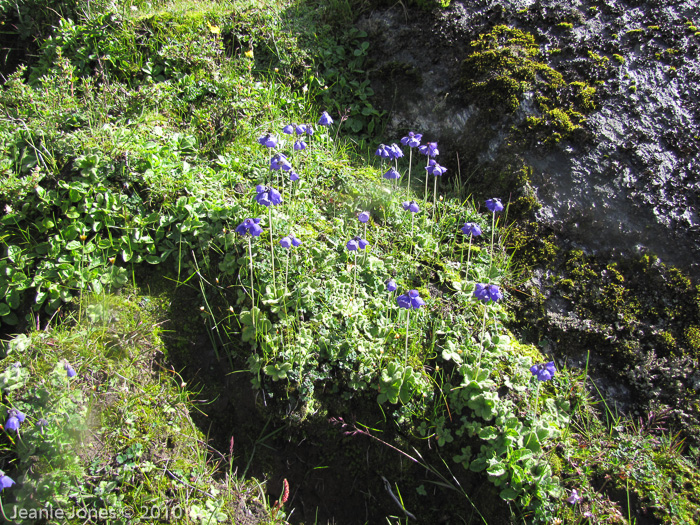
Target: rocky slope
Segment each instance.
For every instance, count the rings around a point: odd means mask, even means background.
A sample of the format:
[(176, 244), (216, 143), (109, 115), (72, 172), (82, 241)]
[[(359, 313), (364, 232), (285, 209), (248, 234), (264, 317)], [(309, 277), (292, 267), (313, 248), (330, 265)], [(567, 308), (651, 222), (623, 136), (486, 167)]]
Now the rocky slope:
[(479, 199), (497, 196), (514, 203), (510, 211), (530, 227), (526, 263), (534, 265), (523, 294), (512, 293), (521, 309), (523, 334), (538, 341), (563, 363), (582, 365), (589, 351), (599, 385), (622, 408), (643, 413), (658, 407), (669, 407), (680, 424), (690, 431), (700, 420), (692, 394), (700, 385), (700, 301), (697, 287), (689, 278), (700, 278), (700, 82), (700, 5), (691, 1), (598, 0), (478, 0), (452, 3), (448, 8), (429, 12), (395, 6), (366, 13), (359, 22), (372, 41), (374, 103), (390, 114), (385, 140), (397, 140), (409, 130), (425, 133), (424, 140), (440, 142), (440, 162), (463, 180)]

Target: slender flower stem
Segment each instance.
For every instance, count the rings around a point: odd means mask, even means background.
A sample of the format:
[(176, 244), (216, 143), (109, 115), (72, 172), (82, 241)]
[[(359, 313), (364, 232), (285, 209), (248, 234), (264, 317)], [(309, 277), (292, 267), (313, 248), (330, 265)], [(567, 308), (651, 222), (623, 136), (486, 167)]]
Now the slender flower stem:
[(253, 268), (252, 245), (252, 241), (250, 236), (248, 236), (248, 248), (249, 256), (250, 270), (251, 292), (252, 307), (255, 307), (254, 291), (253, 272)]
[(490, 254), (490, 258), (489, 275), (490, 275), (493, 263), (494, 254), (493, 251), (494, 242), (495, 230), (495, 212), (493, 212), (492, 215), (492, 234), (491, 241)]
[(353, 285), (353, 302), (355, 298), (356, 287), (357, 269), (357, 250), (355, 250), (354, 255), (354, 264)]
[(408, 181), (406, 194), (408, 198), (408, 196), (410, 192), (410, 182), (412, 163), (412, 154), (413, 148), (409, 148), (409, 164), (408, 177)]
[(285, 273), (285, 282), (284, 287), (285, 293), (286, 293), (288, 282), (288, 272), (289, 264), (290, 252), (289, 254), (290, 249), (288, 247), (287, 249), (287, 255)]
[(484, 304), (484, 314), (482, 322), (482, 327), (480, 341), (480, 350), (477, 362), (477, 376), (480, 370), (480, 363), (484, 348), (485, 326), (487, 315), (487, 306), (488, 305)]
[(433, 205), (433, 211), (434, 215), (437, 215), (436, 201), (437, 191), (437, 181), (438, 177), (436, 175), (434, 178), (434, 186)]
[(268, 209), (270, 228), (270, 240), (271, 254), (272, 268), (273, 288), (274, 294), (276, 297), (276, 280), (275, 276), (274, 255), (273, 230), (271, 210), (273, 206), (269, 205)]
[(465, 275), (468, 279), (468, 273), (470, 261), (470, 256), (472, 241), (473, 235), (471, 234), (470, 233), (468, 251), (467, 264), (465, 270)]
[(405, 365), (407, 364), (408, 346), (409, 325), (411, 308), (408, 308), (407, 311), (406, 327), (405, 348)]
[[(425, 185), (424, 204), (428, 203), (427, 202), (428, 186), (428, 175), (427, 168), (426, 170), (425, 181)], [(426, 168), (429, 166), (430, 157), (431, 156), (427, 155), (427, 159)]]
[[(367, 239), (367, 223), (365, 223), (363, 224), (364, 228), (364, 235), (363, 237), (366, 241)], [(366, 264), (367, 254), (367, 250), (365, 247), (363, 259), (363, 264)]]

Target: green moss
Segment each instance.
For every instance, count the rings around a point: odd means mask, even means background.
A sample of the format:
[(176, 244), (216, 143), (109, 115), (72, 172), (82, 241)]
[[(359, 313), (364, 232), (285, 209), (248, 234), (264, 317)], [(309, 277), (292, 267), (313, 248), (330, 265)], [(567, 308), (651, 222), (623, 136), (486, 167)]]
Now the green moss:
[(625, 62), (625, 58), (622, 56), (618, 54), (613, 54), (613, 59), (620, 64), (624, 64)]
[(558, 28), (566, 30), (570, 30), (573, 28), (573, 24), (571, 23), (565, 22), (561, 22), (556, 25)]

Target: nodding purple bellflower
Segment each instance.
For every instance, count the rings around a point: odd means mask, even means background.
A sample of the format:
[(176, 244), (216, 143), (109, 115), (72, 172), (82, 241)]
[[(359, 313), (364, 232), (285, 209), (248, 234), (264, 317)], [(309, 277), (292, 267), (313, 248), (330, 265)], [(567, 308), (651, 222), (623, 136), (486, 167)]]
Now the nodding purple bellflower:
[(415, 201), (411, 200), (413, 201), (406, 201), (402, 203), (402, 206), (404, 210), (409, 211), (412, 213), (418, 213), (420, 210), (418, 205)]
[(303, 243), (295, 237), (294, 234), (290, 234), (287, 236), (283, 237), (280, 241), (280, 245), (284, 248), (297, 247)]
[(314, 134), (314, 130), (312, 126), (313, 125), (307, 125), (306, 132), (306, 133), (308, 136), (312, 136)]
[(400, 142), (405, 145), (407, 145), (411, 148), (420, 146), (420, 142), (422, 138), (422, 134), (418, 134), (411, 131), (409, 131), (408, 135), (402, 138)]
[(437, 142), (429, 142), (419, 147), (419, 153), (430, 157), (434, 157), (440, 154), (439, 153)]
[(346, 244), (346, 248), (350, 251), (354, 251), (361, 250), (365, 249), (368, 244), (368, 241), (358, 236), (356, 236)]
[(474, 295), (477, 299), (487, 303), (492, 302), (490, 301), (496, 302), (503, 298), (502, 294), (498, 286), (490, 284), (478, 283), (475, 288)]
[(4, 489), (12, 487), (15, 483), (15, 481), (11, 478), (3, 473), (0, 477), (0, 491), (1, 493)]
[(292, 135), (294, 132), (295, 125), (293, 124), (289, 124), (283, 127), (283, 133), (287, 134), (288, 135)]
[(366, 223), (369, 221), (370, 217), (370, 215), (368, 211), (362, 211), (358, 216), (358, 220), (362, 223)]
[(461, 227), (461, 231), (466, 235), (479, 236), (482, 234), (482, 231), (478, 224), (471, 222), (467, 222)]
[(291, 164), (285, 155), (281, 153), (278, 153), (271, 158), (270, 163), (270, 169), (276, 171), (282, 169), (289, 172), (292, 168)]
[(392, 143), (388, 148), (391, 158), (395, 160), (396, 160), (405, 156), (399, 145), (395, 143)]
[(66, 362), (64, 365), (64, 369), (66, 370), (67, 377), (70, 378), (76, 376), (76, 372), (70, 364)]
[(305, 132), (306, 134), (307, 127), (305, 124), (300, 124), (296, 126), (295, 129), (297, 135), (303, 135)]
[(443, 167), (437, 163), (434, 159), (430, 159), (426, 167), (426, 171), (431, 175), (438, 176), (442, 176), (447, 170), (447, 168)]
[(499, 212), (503, 210), (504, 208), (503, 204), (501, 203), (500, 199), (497, 198), (494, 198), (486, 200), (486, 205), (487, 209), (493, 213)]
[(333, 120), (327, 111), (323, 111), (323, 112), (318, 122), (318, 124), (324, 126), (328, 126), (332, 125), (334, 121)]
[(533, 365), (530, 369), (531, 373), (540, 381), (545, 381), (549, 380), (553, 378), (556, 372), (556, 368), (554, 362), (547, 362), (549, 363), (539, 364)]
[(21, 423), (26, 419), (26, 416), (20, 411), (16, 409), (12, 409), (8, 411), (8, 419), (5, 424), (5, 430), (11, 430), (18, 431)]
[(257, 195), (256, 195), (255, 199), (258, 203), (267, 207), (280, 204), (282, 200), (281, 194), (274, 188), (268, 187), (261, 185), (257, 185), (256, 188)]
[(295, 182), (299, 180), (300, 178), (298, 174), (294, 171), (290, 171), (290, 180), (291, 182)]
[(298, 140), (294, 143), (293, 148), (296, 151), (300, 151), (306, 149), (307, 145), (306, 144), (302, 139)]
[(383, 174), (383, 178), (392, 180), (399, 179), (401, 176), (399, 172), (393, 168), (390, 168), (387, 172)]
[(265, 135), (258, 138), (258, 143), (269, 148), (273, 148), (277, 147), (278, 143), (277, 137), (268, 133)]
[(397, 285), (395, 281), (391, 278), (390, 278), (385, 281), (386, 289), (387, 291), (392, 292), (393, 292), (397, 290)]
[(417, 309), (421, 307), (419, 306), (425, 305), (425, 301), (421, 298), (417, 290), (411, 290), (407, 293), (397, 297), (397, 303), (399, 307), (407, 309)]
[(235, 228), (235, 232), (241, 235), (246, 235), (248, 233), (254, 237), (260, 236), (263, 230), (259, 225), (261, 218), (248, 218)]
[(381, 157), (383, 159), (392, 159), (392, 154), (390, 150), (386, 145), (382, 144), (380, 144), (378, 148), (375, 152), (376, 155)]

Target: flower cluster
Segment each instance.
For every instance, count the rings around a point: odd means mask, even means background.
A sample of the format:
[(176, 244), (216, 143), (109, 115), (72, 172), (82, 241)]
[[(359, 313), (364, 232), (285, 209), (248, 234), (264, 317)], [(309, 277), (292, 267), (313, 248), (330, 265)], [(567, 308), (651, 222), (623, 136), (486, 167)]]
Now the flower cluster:
[(466, 222), (461, 228), (461, 230), (465, 235), (480, 236), (482, 233), (482, 231), (478, 224), (470, 222)]
[(395, 169), (394, 168), (390, 168), (387, 172), (383, 174), (383, 178), (392, 180), (399, 179), (401, 176), (399, 172)]
[(447, 170), (447, 168), (443, 167), (437, 163), (434, 159), (430, 159), (426, 168), (425, 168), (428, 174), (436, 176), (442, 176)]
[(351, 251), (362, 250), (366, 248), (369, 244), (367, 240), (363, 239), (359, 236), (356, 236), (346, 244), (346, 248)]
[(411, 131), (409, 131), (408, 135), (402, 138), (400, 142), (403, 144), (408, 146), (412, 148), (420, 146), (420, 142), (422, 138), (422, 134), (418, 134)]
[(411, 309), (417, 309), (421, 307), (419, 306), (425, 305), (425, 301), (421, 298), (417, 290), (411, 290), (407, 293), (397, 297), (397, 303), (400, 308)]
[(5, 430), (11, 430), (18, 431), (21, 423), (25, 421), (26, 417), (22, 412), (16, 409), (11, 409), (8, 413), (8, 418), (5, 424)]
[(474, 295), (478, 300), (488, 303), (492, 301), (495, 302), (503, 298), (502, 294), (498, 286), (490, 284), (478, 283), (475, 288)]
[(503, 204), (501, 203), (500, 199), (497, 198), (494, 198), (486, 200), (486, 205), (487, 209), (493, 213), (499, 212), (503, 210), (504, 208)]
[(416, 202), (412, 200), (413, 201), (406, 201), (402, 203), (402, 206), (404, 210), (409, 211), (412, 213), (417, 213), (420, 211), (419, 207)]
[(259, 218), (251, 219), (253, 218), (248, 218), (235, 228), (235, 232), (241, 235), (245, 235), (247, 233), (254, 237), (260, 236), (263, 230), (259, 225), (261, 219)]
[(290, 234), (287, 236), (283, 237), (280, 241), (280, 245), (284, 248), (289, 248), (292, 246), (297, 247), (299, 246), (303, 243), (293, 235), (295, 234)]
[(531, 373), (540, 381), (546, 381), (552, 379), (556, 372), (556, 368), (554, 362), (548, 362), (548, 363), (533, 365), (530, 369)]
[(255, 200), (260, 204), (267, 207), (280, 204), (282, 201), (281, 195), (276, 189), (257, 184), (256, 189), (257, 194)]
[(258, 143), (264, 146), (272, 149), (278, 146), (279, 141), (277, 137), (268, 133), (265, 135), (258, 138)]
[(434, 157), (440, 154), (439, 153), (437, 142), (429, 142), (419, 147), (419, 153), (430, 157)]
[(327, 111), (324, 111), (321, 116), (318, 122), (318, 124), (324, 126), (328, 126), (332, 125), (334, 121), (328, 113)]

